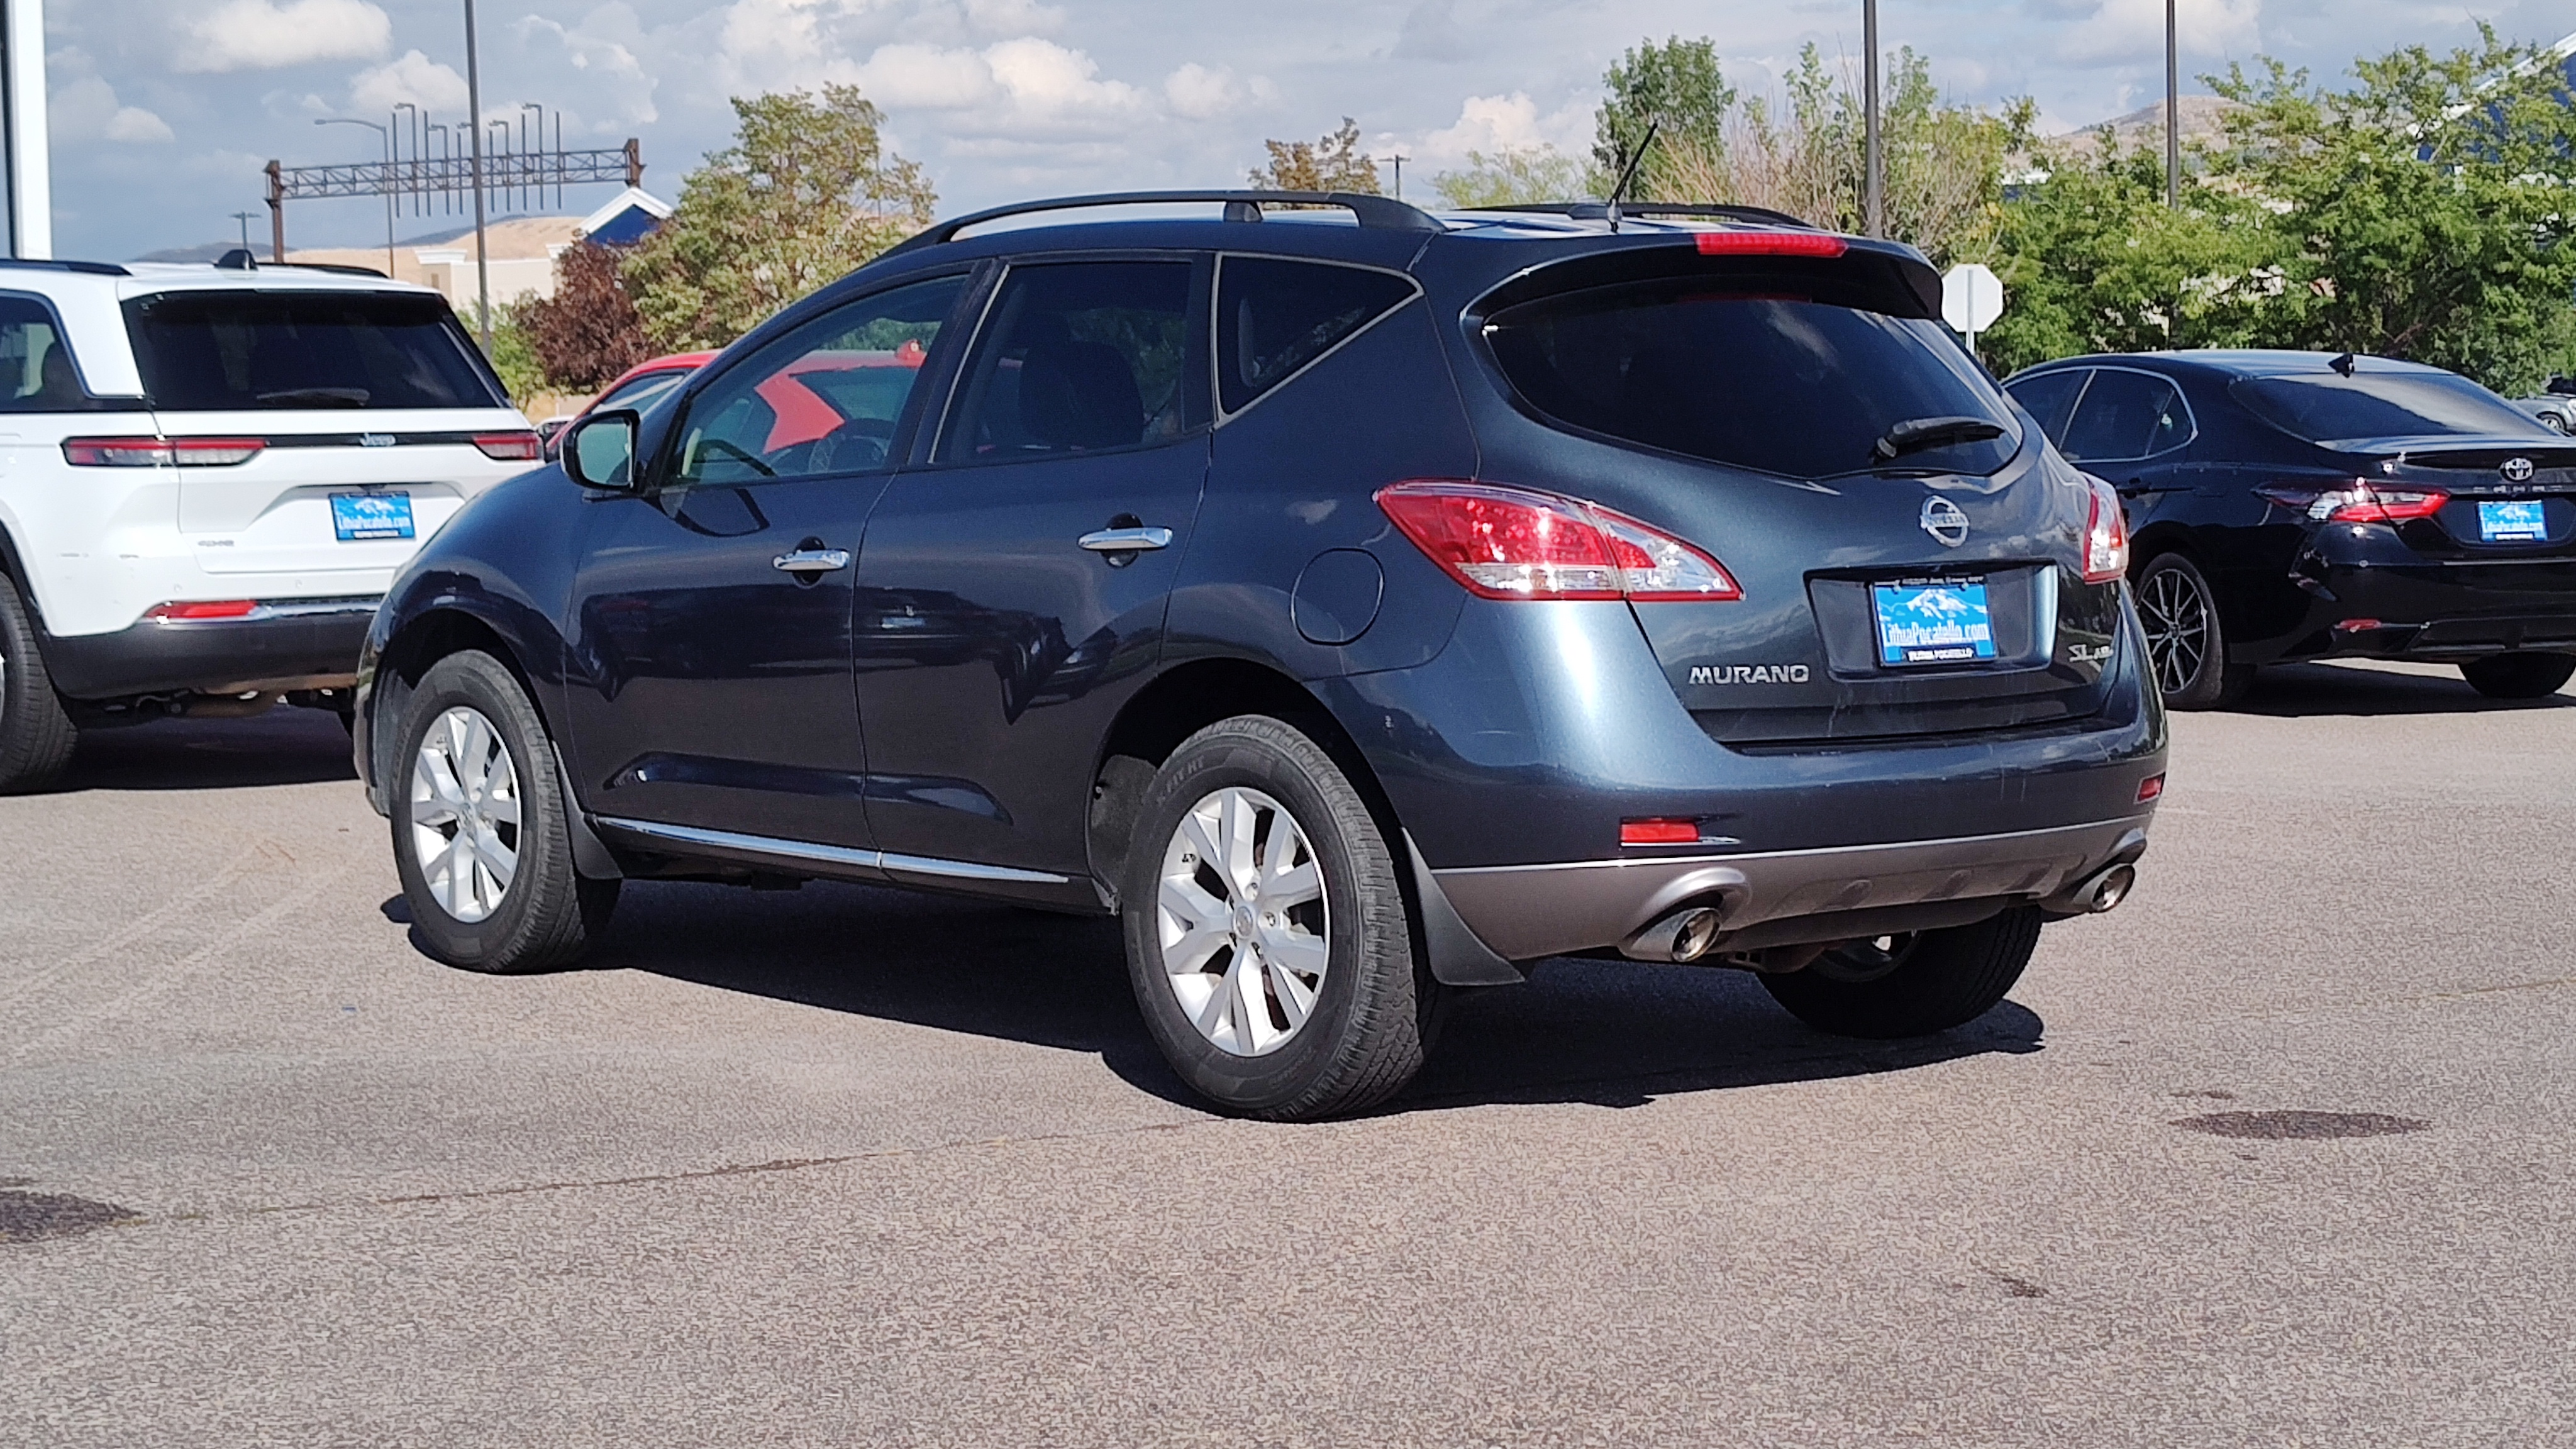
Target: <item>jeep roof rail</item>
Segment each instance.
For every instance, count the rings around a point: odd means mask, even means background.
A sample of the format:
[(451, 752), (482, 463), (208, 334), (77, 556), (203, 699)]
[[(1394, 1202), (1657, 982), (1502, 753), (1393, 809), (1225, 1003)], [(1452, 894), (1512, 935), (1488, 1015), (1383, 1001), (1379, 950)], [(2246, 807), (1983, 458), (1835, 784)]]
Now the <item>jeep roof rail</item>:
[(379, 269), (353, 264), (313, 262), (272, 263), (271, 266), (292, 269), (310, 270), (343, 275), (359, 276), (390, 280), (389, 274)]
[[(1728, 219), (1789, 226), (1807, 230), (1820, 230), (1814, 224), (1793, 215), (1768, 208), (1744, 205), (1623, 201), (1616, 205), (1621, 217), (1670, 217)], [(1464, 213), (1516, 213), (1558, 215), (1574, 219), (1607, 219), (1611, 204), (1600, 201), (1528, 203), (1459, 208)]]
[(1181, 203), (1223, 203), (1226, 222), (1258, 222), (1264, 205), (1338, 208), (1350, 211), (1360, 227), (1415, 232), (1437, 232), (1445, 230), (1433, 216), (1404, 202), (1382, 196), (1358, 193), (1232, 189), (1228, 190), (1180, 190), (1109, 193), (1037, 200), (998, 207), (939, 222), (890, 249), (887, 255), (951, 241), (965, 228), (1007, 217), (1053, 211), (1135, 205)]
[(131, 276), (131, 272), (123, 266), (112, 263), (71, 260), (0, 258), (0, 267), (29, 268), (82, 274), (112, 276)]

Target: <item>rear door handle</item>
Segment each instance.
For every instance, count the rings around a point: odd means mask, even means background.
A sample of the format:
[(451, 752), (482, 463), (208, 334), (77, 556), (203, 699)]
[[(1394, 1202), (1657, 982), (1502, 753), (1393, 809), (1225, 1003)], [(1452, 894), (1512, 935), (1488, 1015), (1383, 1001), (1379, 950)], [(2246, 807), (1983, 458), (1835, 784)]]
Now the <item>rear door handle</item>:
[(775, 557), (772, 564), (779, 570), (793, 574), (810, 574), (834, 571), (847, 567), (853, 558), (847, 550), (823, 548), (801, 548)]
[(1077, 541), (1080, 547), (1094, 552), (1111, 553), (1163, 549), (1173, 542), (1175, 535), (1171, 528), (1156, 526), (1137, 526), (1104, 529), (1082, 535)]

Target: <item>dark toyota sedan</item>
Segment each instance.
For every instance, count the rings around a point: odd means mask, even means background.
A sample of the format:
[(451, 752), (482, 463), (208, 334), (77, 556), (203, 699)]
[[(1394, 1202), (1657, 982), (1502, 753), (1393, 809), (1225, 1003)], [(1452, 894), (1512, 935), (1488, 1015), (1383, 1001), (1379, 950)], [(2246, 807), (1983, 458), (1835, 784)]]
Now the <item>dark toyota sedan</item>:
[(2128, 505), (2134, 585), (2163, 697), (2173, 708), (2220, 708), (2243, 694), (2259, 664), (2336, 657), (2404, 658), (2456, 663), (2470, 684), (2492, 698), (2535, 698), (2555, 692), (2576, 672), (2576, 445), (2469, 379), (2429, 366), (2348, 354), (2215, 350), (2070, 358), (2020, 372), (2005, 385), (2073, 462), (2112, 483)]

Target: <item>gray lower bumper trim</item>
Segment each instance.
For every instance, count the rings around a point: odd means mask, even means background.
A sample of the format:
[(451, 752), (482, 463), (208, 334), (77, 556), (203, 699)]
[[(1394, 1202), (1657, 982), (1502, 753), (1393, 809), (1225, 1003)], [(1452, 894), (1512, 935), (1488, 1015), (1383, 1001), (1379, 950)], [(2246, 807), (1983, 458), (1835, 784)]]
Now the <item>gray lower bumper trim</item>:
[(1041, 885), (1067, 885), (1072, 878), (1056, 873), (734, 833), (703, 828), (602, 816), (598, 824), (633, 835), (674, 844), (814, 866), (838, 867), (845, 871), (880, 872), (899, 879), (906, 876), (959, 881)]
[(1437, 870), (1434, 875), (1460, 917), (1494, 951), (1515, 961), (1610, 947), (1685, 903), (1716, 905), (1723, 912), (1721, 950), (1727, 937), (1767, 923), (1976, 899), (2041, 900), (2121, 855), (2142, 851), (2149, 814), (2044, 830), (1902, 843), (1762, 853)]

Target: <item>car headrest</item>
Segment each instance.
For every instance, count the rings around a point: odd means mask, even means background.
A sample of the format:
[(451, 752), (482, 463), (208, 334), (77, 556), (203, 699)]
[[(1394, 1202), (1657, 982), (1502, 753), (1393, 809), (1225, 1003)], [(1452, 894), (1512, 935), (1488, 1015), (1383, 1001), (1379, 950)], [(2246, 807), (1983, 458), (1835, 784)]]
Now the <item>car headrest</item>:
[(1021, 426), (1029, 438), (1060, 449), (1094, 449), (1135, 444), (1140, 438), (1145, 421), (1139, 385), (1122, 354), (1107, 344), (1066, 340), (1032, 345), (1022, 361), (1018, 395)]

